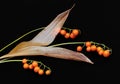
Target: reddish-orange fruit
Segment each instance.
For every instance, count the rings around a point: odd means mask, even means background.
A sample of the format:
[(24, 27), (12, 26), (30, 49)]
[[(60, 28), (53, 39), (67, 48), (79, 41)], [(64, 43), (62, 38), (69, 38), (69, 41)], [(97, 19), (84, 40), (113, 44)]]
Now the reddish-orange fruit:
[(91, 51), (96, 51), (97, 47), (96, 49), (96, 45), (91, 45)]
[(66, 33), (65, 36), (66, 40), (67, 39), (70, 37), (70, 33)]
[(34, 68), (31, 63), (29, 66), (29, 69), (33, 69)]
[(25, 63), (24, 65), (23, 63), (23, 68), (26, 69), (30, 68), (29, 67), (29, 64)]
[(23, 59), (22, 60), (23, 65), (25, 63), (27, 63), (27, 59), (25, 58)]
[(37, 66), (35, 67), (34, 68), (34, 72), (38, 72), (40, 69), (41, 68)]
[(86, 41), (88, 42), (85, 42), (86, 47), (87, 47), (91, 46), (91, 42), (90, 41)]
[(102, 48), (99, 46), (97, 48), (97, 52), (99, 52)]
[(70, 35), (70, 38), (74, 39), (76, 37), (72, 32)]
[(51, 74), (51, 70), (46, 70), (45, 73), (46, 75), (50, 75)]
[(104, 50), (102, 48), (98, 53), (99, 55), (103, 55)]
[(38, 73), (39, 75), (43, 75), (44, 74), (44, 70), (40, 69), (39, 69)]
[(77, 51), (82, 51), (82, 47), (81, 46), (77, 46)]
[(66, 30), (62, 29), (61, 31), (60, 29), (60, 34), (63, 35), (67, 34), (66, 33)]
[(91, 47), (89, 45), (86, 49), (87, 52), (90, 52), (91, 51)]
[(34, 67), (38, 66), (38, 62), (37, 61), (33, 61), (32, 64), (33, 68)]
[(76, 37), (79, 33), (79, 30), (77, 29), (73, 29), (72, 32)]
[(105, 57), (109, 57), (110, 55), (110, 51), (108, 50), (104, 50), (103, 55)]

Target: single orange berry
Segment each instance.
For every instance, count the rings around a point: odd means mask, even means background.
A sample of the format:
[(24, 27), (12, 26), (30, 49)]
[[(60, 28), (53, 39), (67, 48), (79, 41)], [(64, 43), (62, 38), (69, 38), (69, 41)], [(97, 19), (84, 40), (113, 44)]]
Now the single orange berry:
[(65, 36), (66, 40), (67, 39), (70, 37), (70, 33), (66, 33)]
[(37, 66), (35, 67), (34, 68), (34, 72), (38, 72), (40, 69), (41, 68)]
[(105, 57), (109, 57), (110, 55), (110, 51), (109, 50), (105, 50), (103, 53), (104, 58)]
[(34, 68), (31, 63), (29, 66), (29, 69), (33, 69)]
[(100, 50), (99, 50), (98, 54), (101, 55), (103, 55), (104, 50), (102, 49)]
[(60, 30), (60, 34), (63, 35), (67, 34), (66, 33), (66, 30), (62, 30), (64, 29)]
[(27, 59), (25, 58), (23, 59), (22, 60), (23, 65), (25, 63), (27, 63)]
[(23, 63), (23, 68), (26, 69), (30, 68), (29, 67), (29, 64), (25, 63), (24, 65)]
[(89, 45), (86, 49), (87, 52), (90, 52), (91, 51), (91, 47)]
[(85, 42), (86, 47), (91, 46), (91, 42), (87, 41), (88, 42)]
[(76, 37), (79, 33), (79, 30), (77, 29), (73, 29), (72, 32)]
[(77, 46), (77, 51), (82, 51), (82, 47), (81, 46)]
[(102, 48), (99, 46), (97, 48), (97, 52), (99, 52)]
[(96, 45), (91, 45), (91, 51), (96, 51), (97, 47), (96, 49)]
[(38, 72), (39, 75), (43, 75), (44, 74), (44, 70), (40, 69)]
[(74, 39), (76, 37), (72, 32), (70, 35), (70, 38)]
[(38, 66), (38, 62), (37, 61), (33, 61), (32, 64), (33, 68), (34, 67)]
[(45, 73), (46, 75), (50, 75), (51, 74), (51, 70), (46, 70)]

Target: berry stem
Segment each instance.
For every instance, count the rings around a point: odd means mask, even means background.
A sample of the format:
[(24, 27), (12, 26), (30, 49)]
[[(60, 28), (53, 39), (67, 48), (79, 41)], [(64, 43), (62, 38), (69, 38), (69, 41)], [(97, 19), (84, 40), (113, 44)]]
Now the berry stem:
[(91, 41), (89, 41), (95, 45), (99, 46), (103, 46), (103, 49), (106, 49), (104, 48), (111, 50), (111, 49), (104, 44)]
[(64, 27), (61, 28), (69, 31), (69, 34), (72, 30), (72, 29)]
[[(22, 60), (3, 60), (1, 61), (0, 62), (0, 63), (4, 63), (11, 62), (22, 62)], [(40, 61), (37, 61), (38, 63), (44, 66), (44, 70), (46, 68), (50, 70), (51, 70), (50, 67), (47, 66)], [(28, 62), (35, 61), (33, 60), (28, 60)]]
[(0, 62), (0, 63), (4, 63), (11, 62), (22, 62), (22, 60), (3, 60), (1, 61)]
[(64, 29), (70, 30), (70, 28), (64, 27), (61, 28)]
[[(83, 44), (83, 47), (85, 47), (85, 42), (67, 42), (65, 43), (61, 43), (48, 46), (50, 47), (54, 47), (66, 45), (75, 44)], [(112, 49), (111, 49), (104, 44), (99, 43), (91, 41), (89, 41), (95, 45), (98, 45), (103, 46), (103, 49), (107, 48), (108, 49), (109, 49), (112, 54)]]
[(67, 42), (65, 43), (61, 43), (49, 46), (49, 47), (53, 47), (65, 45), (76, 44), (84, 44), (84, 42)]

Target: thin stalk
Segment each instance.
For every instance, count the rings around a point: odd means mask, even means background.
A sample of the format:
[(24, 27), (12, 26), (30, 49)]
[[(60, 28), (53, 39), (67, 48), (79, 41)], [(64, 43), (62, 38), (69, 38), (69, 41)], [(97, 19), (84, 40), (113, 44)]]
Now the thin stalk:
[(91, 43), (93, 43), (95, 45), (99, 46), (103, 46), (103, 49), (107, 49), (111, 50), (109, 47), (104, 44), (99, 43), (91, 41)]
[(65, 43), (61, 43), (49, 46), (49, 47), (53, 47), (65, 45), (76, 44), (84, 44), (86, 42), (67, 42)]
[[(85, 42), (67, 42), (65, 43), (61, 43), (48, 46), (50, 47), (54, 47), (66, 45), (75, 44), (83, 44), (83, 47), (85, 47)], [(103, 49), (105, 49), (105, 48), (110, 50), (112, 54), (112, 49), (111, 49), (104, 44), (99, 43), (91, 41), (90, 42), (97, 46), (103, 46)]]
[[(4, 63), (13, 62), (22, 62), (22, 60), (1, 60), (0, 63)], [(51, 70), (50, 67), (47, 66), (40, 61), (36, 61), (43, 66), (44, 66), (44, 70), (46, 68), (50, 70)], [(33, 60), (28, 60), (28, 62), (35, 61)]]
[(1, 52), (5, 49), (10, 46), (24, 37), (36, 31), (43, 29), (45, 27), (40, 27), (42, 28), (38, 28), (30, 31), (21, 36), (7, 45), (1, 49), (0, 48), (0, 52)]
[(11, 62), (22, 62), (22, 60), (3, 60), (1, 61), (0, 62), (0, 63), (4, 63)]

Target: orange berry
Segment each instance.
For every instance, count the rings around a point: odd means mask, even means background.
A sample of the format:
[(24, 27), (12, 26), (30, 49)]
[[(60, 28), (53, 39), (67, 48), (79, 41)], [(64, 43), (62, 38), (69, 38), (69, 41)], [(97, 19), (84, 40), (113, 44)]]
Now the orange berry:
[(98, 52), (102, 49), (99, 45), (99, 47), (97, 47), (97, 52)]
[(51, 74), (51, 70), (46, 70), (45, 73), (46, 75), (50, 75)]
[(38, 62), (37, 61), (33, 61), (32, 64), (33, 68), (34, 67), (38, 66)]
[(103, 55), (104, 50), (102, 49), (100, 50), (99, 50), (98, 54), (101, 55)]
[(77, 51), (82, 51), (82, 47), (81, 46), (77, 46)]
[(33, 69), (34, 68), (31, 63), (29, 66), (29, 69)]
[(62, 30), (64, 29), (60, 30), (60, 34), (63, 35), (67, 34), (66, 33), (66, 30)]
[(40, 69), (38, 72), (39, 75), (43, 75), (44, 74), (44, 70)]
[(91, 51), (96, 51), (97, 47), (96, 49), (96, 45), (91, 45)]
[(104, 58), (105, 57), (109, 57), (110, 55), (110, 51), (109, 50), (105, 50), (103, 53)]
[(30, 68), (29, 67), (29, 64), (25, 63), (24, 65), (23, 63), (23, 68), (26, 69)]
[(35, 67), (34, 68), (34, 72), (37, 72), (41, 69), (37, 66)]
[(23, 65), (25, 63), (27, 63), (27, 59), (25, 58), (23, 59), (22, 60)]
[(70, 38), (74, 39), (76, 37), (72, 32), (70, 35)]
[(91, 51), (91, 47), (89, 45), (86, 49), (87, 52), (90, 52)]
[(79, 33), (79, 30), (77, 29), (73, 29), (72, 32), (76, 37)]
[(70, 37), (70, 33), (66, 33), (65, 36), (66, 40), (67, 39)]
[(88, 42), (85, 42), (86, 47), (91, 46), (91, 42), (87, 41)]

